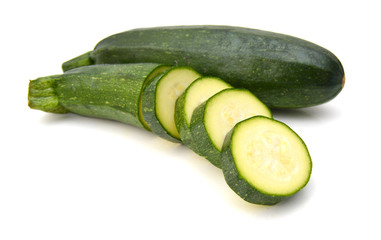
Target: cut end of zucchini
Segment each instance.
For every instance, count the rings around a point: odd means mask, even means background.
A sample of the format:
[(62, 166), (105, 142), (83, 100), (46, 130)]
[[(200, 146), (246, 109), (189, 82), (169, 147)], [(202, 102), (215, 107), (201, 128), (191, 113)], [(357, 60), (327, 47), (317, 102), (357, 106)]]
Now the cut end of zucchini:
[(305, 186), (309, 180), (312, 167), (311, 159), (305, 144), (298, 135), (283, 123), (275, 120), (263, 117), (255, 117), (238, 124), (234, 131), (231, 141), (231, 153), (238, 171), (242, 178), (246, 180), (253, 187), (264, 194), (280, 196), (288, 196), (293, 194)]

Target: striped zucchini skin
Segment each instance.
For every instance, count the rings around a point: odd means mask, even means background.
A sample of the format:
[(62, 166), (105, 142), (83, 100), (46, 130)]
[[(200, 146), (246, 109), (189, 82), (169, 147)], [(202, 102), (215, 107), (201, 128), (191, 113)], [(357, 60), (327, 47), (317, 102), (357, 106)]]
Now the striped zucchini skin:
[(146, 81), (154, 75), (158, 74), (168, 68), (168, 66), (154, 63), (140, 63), (142, 64), (93, 65), (76, 68), (59, 75), (44, 77), (31, 81), (29, 85), (29, 107), (49, 112), (62, 113), (70, 112), (91, 117), (110, 119), (133, 125), (142, 128), (146, 127), (140, 115), (141, 104), (141, 91)]
[[(331, 52), (313, 43), (291, 36), (260, 30), (228, 26), (173, 26), (169, 27), (161, 27), (136, 29), (116, 34), (101, 40), (88, 55), (90, 60), (85, 64), (152, 62), (183, 66), (190, 66), (203, 75), (220, 77), (235, 87), (249, 89), (270, 108), (296, 108), (312, 106), (324, 103), (331, 100), (342, 90), (344, 83), (344, 70), (338, 58)], [(64, 69), (71, 67), (63, 65)], [(84, 63), (83, 56), (80, 60)], [(72, 59), (69, 63), (73, 65)]]

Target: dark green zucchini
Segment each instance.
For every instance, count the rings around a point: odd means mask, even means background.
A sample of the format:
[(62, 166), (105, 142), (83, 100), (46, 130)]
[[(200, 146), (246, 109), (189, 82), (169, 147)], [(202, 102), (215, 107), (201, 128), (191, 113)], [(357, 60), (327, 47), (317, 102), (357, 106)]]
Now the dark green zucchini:
[(74, 67), (91, 64), (118, 63), (151, 62), (182, 66), (190, 66), (202, 75), (219, 77), (229, 83), (234, 87), (249, 89), (270, 108), (296, 108), (312, 106), (324, 103), (332, 99), (342, 90), (344, 83), (344, 70), (338, 58), (329, 51), (313, 43), (291, 36), (253, 29), (227, 26), (175, 26), (171, 27), (163, 27), (136, 29), (116, 34), (104, 39), (97, 44), (93, 51), (88, 52), (63, 64), (63, 71)]
[(222, 168), (225, 179), (230, 188), (246, 201), (257, 204), (272, 205), (277, 203), (301, 190), (308, 182), (310, 178), (312, 167), (312, 162), (307, 147), (301, 138), (285, 124), (276, 120), (260, 116), (256, 116), (240, 122), (229, 132), (225, 139), (221, 155)]
[(153, 63), (143, 63), (139, 64), (95, 65), (79, 67), (66, 72), (64, 74), (38, 78), (38, 79), (30, 81), (29, 86), (28, 103), (31, 108), (56, 113), (64, 113), (71, 112), (86, 116), (102, 118), (115, 120), (142, 128), (144, 127), (149, 130), (148, 125), (144, 122), (141, 112), (141, 94), (146, 82), (170, 68), (169, 66)]

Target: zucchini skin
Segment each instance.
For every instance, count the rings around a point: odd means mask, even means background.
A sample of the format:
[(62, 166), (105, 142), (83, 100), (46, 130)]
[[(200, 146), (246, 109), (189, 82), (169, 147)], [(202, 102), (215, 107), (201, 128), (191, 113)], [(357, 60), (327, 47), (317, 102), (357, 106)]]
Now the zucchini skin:
[(30, 108), (56, 113), (65, 113), (70, 112), (86, 116), (114, 120), (142, 128), (146, 128), (140, 116), (141, 91), (147, 79), (156, 70), (165, 69), (168, 67), (163, 65), (154, 63), (142, 63), (140, 64), (94, 65), (79, 67), (66, 72), (64, 74), (39, 78), (30, 82), (28, 99)]
[(189, 148), (199, 155), (205, 158), (216, 167), (221, 169), (221, 154), (220, 152), (210, 139), (210, 138), (204, 123), (205, 114), (205, 110), (207, 105), (207, 100), (194, 109), (192, 117), (190, 127), (191, 134), (193, 141)]
[(176, 127), (179, 133), (182, 143), (190, 149), (194, 151), (196, 151), (194, 141), (190, 130), (190, 126), (187, 125), (186, 121), (186, 117), (184, 108), (186, 96), (187, 89), (186, 89), (183, 94), (182, 93), (176, 101), (175, 108), (175, 121)]
[(112, 35), (100, 41), (89, 55), (90, 60), (87, 64), (151, 62), (182, 66), (190, 66), (203, 75), (215, 76), (223, 79), (234, 87), (249, 89), (270, 108), (296, 108), (313, 106), (327, 102), (334, 98), (342, 90), (344, 83), (344, 69), (337, 57), (329, 51), (313, 43), (287, 35), (253, 29), (228, 26), (202, 26), (174, 26), (136, 29)]

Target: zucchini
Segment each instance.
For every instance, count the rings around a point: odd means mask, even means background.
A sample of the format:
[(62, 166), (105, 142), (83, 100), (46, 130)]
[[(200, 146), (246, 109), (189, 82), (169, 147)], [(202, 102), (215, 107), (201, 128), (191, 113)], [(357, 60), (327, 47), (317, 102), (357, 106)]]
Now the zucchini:
[(221, 91), (214, 95), (195, 109), (192, 116), (190, 127), (193, 139), (198, 139), (193, 143), (197, 146), (193, 150), (210, 161), (214, 165), (221, 168), (221, 158), (220, 154), (226, 134), (233, 128), (236, 123), (252, 116), (261, 115), (268, 117), (272, 117), (271, 111), (257, 98), (249, 91), (245, 89), (230, 88)]
[(29, 86), (28, 103), (31, 108), (56, 113), (65, 113), (70, 112), (91, 117), (95, 117), (115, 120), (149, 130), (148, 125), (145, 123), (141, 113), (141, 92), (146, 82), (170, 68), (169, 66), (153, 63), (142, 63), (138, 64), (98, 65), (94, 65), (79, 67), (68, 71), (63, 74), (43, 77), (30, 81)]
[(308, 182), (310, 178), (312, 167), (312, 162), (307, 147), (301, 138), (291, 129), (285, 124), (276, 120), (260, 116), (256, 116), (240, 122), (229, 133), (226, 137), (221, 155), (223, 172), (225, 180), (232, 190), (245, 200), (251, 203), (269, 205), (275, 204), (301, 190)]
[(153, 132), (160, 137), (173, 142), (180, 142), (181, 139), (175, 124), (175, 103), (178, 98), (193, 81), (200, 77), (200, 74), (188, 67), (174, 67), (161, 75), (158, 76), (148, 83), (146, 87), (143, 89), (142, 98), (142, 114), (145, 121)]
[(165, 64), (191, 67), (204, 76), (213, 76), (221, 78), (236, 88), (245, 88), (250, 90), (270, 108), (296, 108), (314, 106), (331, 100), (341, 91), (344, 85), (344, 69), (338, 58), (331, 52), (313, 43), (287, 35), (253, 29), (228, 26), (173, 26), (171, 27), (162, 27), (135, 29), (110, 36), (99, 42), (92, 51), (88, 52), (66, 62), (62, 66), (64, 71), (83, 64), (123, 63), (146, 62), (156, 62)]
[(194, 149), (194, 146), (190, 129), (190, 125), (191, 119), (194, 109), (212, 96), (218, 92), (228, 88), (233, 87), (231, 85), (218, 78), (212, 77), (200, 77), (189, 85), (189, 86), (179, 98), (177, 99), (175, 107), (175, 123), (181, 139), (184, 145), (191, 149)]

